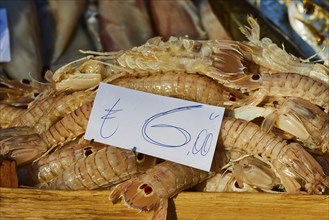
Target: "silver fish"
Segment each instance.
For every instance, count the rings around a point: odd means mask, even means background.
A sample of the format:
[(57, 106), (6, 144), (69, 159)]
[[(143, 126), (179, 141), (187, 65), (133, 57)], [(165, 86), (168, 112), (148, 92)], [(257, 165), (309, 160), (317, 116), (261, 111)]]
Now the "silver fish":
[(321, 59), (326, 60), (329, 64), (329, 11), (312, 1), (308, 0), (290, 0), (286, 2), (288, 10), (289, 21), (292, 27), (301, 37), (301, 38), (311, 46)]

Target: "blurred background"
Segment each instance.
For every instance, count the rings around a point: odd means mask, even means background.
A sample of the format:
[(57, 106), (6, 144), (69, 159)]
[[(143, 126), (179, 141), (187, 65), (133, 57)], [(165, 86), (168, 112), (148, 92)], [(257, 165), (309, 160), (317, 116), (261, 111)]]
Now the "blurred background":
[[(322, 62), (328, 59), (329, 25), (329, 1), (325, 0), (0, 0), (0, 9), (6, 9), (7, 30), (9, 34), (9, 44), (11, 59), (8, 63), (0, 60), (0, 74), (2, 78), (17, 79), (34, 79), (42, 81), (46, 70), (55, 70), (64, 64), (84, 56), (78, 50), (109, 51), (115, 51), (127, 49), (144, 43), (150, 38), (161, 35), (165, 41), (171, 36), (180, 36), (198, 40), (246, 40), (239, 30), (240, 26), (247, 25), (246, 16), (251, 15), (258, 19), (261, 30), (261, 37), (267, 37), (290, 53), (303, 59), (311, 58), (312, 61)], [(4, 44), (5, 20), (0, 17), (0, 43)], [(0, 49), (0, 55), (4, 52)]]

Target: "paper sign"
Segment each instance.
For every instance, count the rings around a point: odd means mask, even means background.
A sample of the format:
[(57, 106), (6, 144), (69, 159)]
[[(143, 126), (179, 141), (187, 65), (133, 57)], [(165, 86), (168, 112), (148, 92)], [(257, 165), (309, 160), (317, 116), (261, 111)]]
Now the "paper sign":
[(8, 27), (7, 14), (6, 9), (0, 9), (0, 62), (9, 62), (11, 59), (10, 48), (9, 31)]
[(101, 83), (96, 96), (90, 117), (85, 135), (85, 139), (103, 143), (118, 147), (137, 151), (149, 155), (168, 160), (203, 170), (209, 171), (210, 169), (224, 112), (224, 108), (168, 97), (147, 93), (103, 83)]

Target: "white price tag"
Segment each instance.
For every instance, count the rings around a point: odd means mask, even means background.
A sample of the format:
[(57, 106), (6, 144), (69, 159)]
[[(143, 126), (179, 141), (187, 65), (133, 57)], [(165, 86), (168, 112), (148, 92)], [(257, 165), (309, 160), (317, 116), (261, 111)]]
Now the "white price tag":
[(0, 8), (0, 62), (10, 62), (11, 60), (10, 46), (9, 31), (7, 17), (7, 13), (6, 9)]
[(90, 117), (85, 135), (85, 139), (90, 140), (94, 139), (95, 141), (139, 152), (172, 161), (203, 170), (209, 171), (212, 163), (221, 124), (225, 109), (221, 107), (212, 106), (189, 101), (142, 92), (130, 89), (120, 87), (104, 83), (100, 83)]

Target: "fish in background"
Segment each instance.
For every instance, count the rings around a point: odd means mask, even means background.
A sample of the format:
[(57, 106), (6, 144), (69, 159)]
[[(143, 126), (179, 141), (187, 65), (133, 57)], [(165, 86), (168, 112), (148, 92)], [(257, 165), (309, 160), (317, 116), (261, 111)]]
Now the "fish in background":
[(329, 65), (329, 11), (322, 7), (314, 1), (306, 0), (288, 0), (284, 3), (286, 3), (288, 14), (289, 21), (291, 26), (300, 36), (303, 40), (309, 44), (321, 59), (327, 62), (327, 65)]
[(64, 52), (68, 46), (76, 29), (78, 23), (85, 9), (86, 5), (86, 0), (48, 0), (50, 8), (55, 20), (56, 32), (56, 36), (53, 56), (52, 57), (52, 63), (55, 63)]
[(217, 18), (212, 9), (210, 5), (208, 0), (200, 0), (196, 2), (200, 13), (200, 16), (202, 25), (206, 32), (209, 40), (232, 40), (232, 38)]
[(79, 52), (79, 50), (88, 51), (95, 51), (95, 47), (91, 39), (88, 34), (86, 28), (80, 21), (77, 25), (76, 29), (70, 42), (66, 49), (62, 54), (56, 61), (52, 63), (50, 69), (53, 71), (57, 70), (57, 69), (66, 64), (74, 60), (76, 60), (80, 58), (85, 57), (85, 54)]
[[(268, 18), (271, 16), (278, 16), (281, 14), (277, 14), (277, 8), (275, 7), (270, 10), (268, 8), (261, 13), (257, 8), (253, 6), (246, 0), (236, 0), (232, 1), (222, 0), (208, 0), (215, 14), (221, 23), (224, 27), (230, 34), (234, 40), (241, 41), (245, 41), (246, 39), (239, 29), (239, 27), (247, 26), (247, 16), (250, 15), (257, 19), (261, 29), (261, 38), (265, 37), (269, 37), (275, 44), (279, 45), (283, 45), (285, 50), (290, 53), (297, 57), (300, 57), (304, 59), (309, 58), (309, 54), (305, 53), (297, 44), (293, 38), (289, 35), (282, 31), (281, 24), (273, 22), (273, 20)], [(260, 5), (265, 4), (274, 4), (279, 2), (276, 0), (266, 0), (264, 1), (260, 1)]]
[(42, 81), (42, 62), (40, 48), (39, 26), (37, 16), (36, 8), (34, 2), (29, 0), (23, 1), (12, 1), (0, 0), (0, 8), (4, 8), (7, 9), (8, 25), (10, 36), (11, 62), (0, 63), (0, 72), (4, 72), (9, 78), (19, 80), (32, 78), (39, 81)]
[(146, 6), (144, 0), (127, 0), (123, 1), (119, 0), (113, 0), (109, 1), (105, 0), (98, 0), (98, 4), (100, 17), (100, 35), (102, 44), (105, 51), (115, 51), (130, 48), (134, 46), (138, 46), (144, 43), (153, 36), (153, 31), (151, 21), (148, 14)]
[(36, 4), (40, 33), (41, 51), (41, 55), (43, 66), (43, 72), (44, 72), (50, 68), (51, 64), (52, 54), (53, 56), (55, 42), (56, 34), (55, 20), (50, 8), (48, 1), (42, 0), (35, 0)]
[(89, 0), (88, 3), (87, 8), (84, 13), (84, 17), (87, 29), (87, 31), (92, 40), (95, 47), (97, 51), (103, 51), (103, 48), (100, 37), (99, 16), (99, 12), (97, 2), (97, 0)]
[(153, 0), (149, 0), (150, 13), (151, 13), (154, 26), (158, 36), (159, 35), (165, 39), (167, 39), (171, 36), (187, 36), (191, 39), (207, 39), (207, 33), (203, 30), (197, 8), (192, 1), (188, 0), (164, 1)]
[[(325, 51), (323, 46), (320, 47), (321, 41), (325, 41), (325, 34), (328, 38), (328, 23), (324, 26), (325, 22), (329, 22), (328, 17), (324, 21), (323, 16), (328, 13), (329, 7), (329, 2), (326, 0), (284, 0), (280, 1), (274, 0), (248, 0), (257, 10), (260, 13), (265, 17), (270, 20), (288, 37), (298, 46), (303, 55), (303, 58), (308, 58), (313, 57), (312, 60), (318, 60), (321, 56), (320, 52), (316, 57), (313, 55), (317, 52), (322, 51), (322, 55)], [(322, 32), (318, 29), (322, 25)], [(308, 42), (309, 40), (313, 41), (310, 45)], [(311, 44), (315, 45), (312, 48)], [(310, 22), (310, 20), (316, 20), (314, 21)], [(318, 22), (318, 24), (312, 25)], [(328, 51), (328, 45), (326, 49)]]

